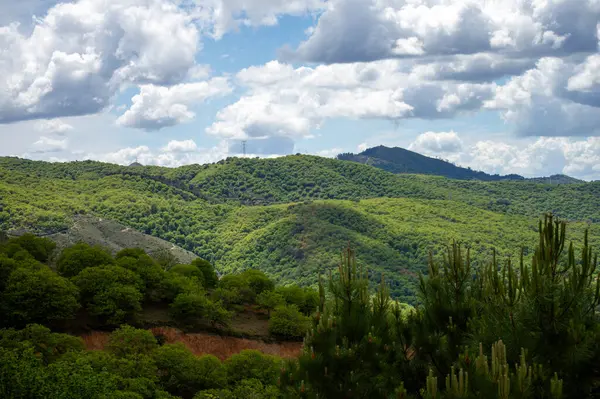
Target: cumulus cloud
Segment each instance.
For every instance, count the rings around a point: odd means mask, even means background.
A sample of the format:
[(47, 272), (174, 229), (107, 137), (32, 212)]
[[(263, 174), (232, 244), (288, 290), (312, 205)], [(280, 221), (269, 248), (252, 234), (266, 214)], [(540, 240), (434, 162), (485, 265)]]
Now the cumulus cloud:
[(4, 77), (0, 82), (0, 124), (22, 120), (96, 113), (108, 106), (113, 95), (125, 84), (172, 84), (181, 81), (195, 65), (195, 56), (199, 48), (199, 33), (190, 16), (169, 0), (127, 0), (116, 2), (108, 2), (101, 0), (80, 0), (76, 2), (58, 4), (48, 10), (47, 14), (39, 19), (31, 32), (21, 32), (18, 23), (0, 27), (0, 74)]
[(311, 36), (294, 51), (286, 50), (282, 55), (289, 58), (326, 63), (368, 61), (386, 58), (438, 55), (471, 54), (489, 52), (504, 54), (513, 58), (529, 58), (533, 55), (556, 55), (580, 52), (594, 52), (596, 48), (596, 28), (600, 13), (600, 4), (595, 0), (537, 1), (525, 0), (485, 1), (469, 0), (333, 0), (321, 17)]
[(68, 132), (73, 130), (73, 126), (67, 123), (66, 123), (59, 119), (53, 119), (51, 120), (43, 120), (36, 123), (36, 129), (41, 132), (48, 134), (53, 134), (59, 136), (65, 136)]
[(462, 141), (456, 132), (452, 131), (448, 132), (430, 132), (421, 133), (410, 145), (408, 149), (425, 154), (436, 154), (457, 153), (463, 149), (463, 145)]
[(540, 60), (534, 69), (529, 70), (521, 76), (514, 77), (504, 85), (496, 87), (494, 98), (485, 102), (485, 108), (500, 110), (505, 120), (513, 124), (517, 134), (535, 136), (583, 136), (600, 135), (600, 91), (581, 91), (577, 84), (569, 85), (570, 79), (579, 68), (577, 64), (553, 57), (548, 57)]
[(448, 118), (460, 113), (479, 109), (494, 93), (495, 84), (442, 82), (428, 83), (405, 71), (400, 60), (386, 60), (369, 63), (337, 64), (295, 68), (288, 64), (273, 61), (261, 66), (246, 68), (236, 75), (237, 84), (247, 88), (247, 93), (234, 103), (218, 112), (216, 122), (207, 129), (208, 133), (226, 138), (235, 139), (274, 137), (308, 137), (328, 119), (343, 117), (357, 119), (380, 119), (397, 120), (405, 118)]
[(495, 140), (477, 140), (465, 141), (455, 132), (425, 132), (417, 137), (409, 147), (410, 149), (429, 156), (441, 156), (463, 166), (493, 174), (519, 174), (527, 177), (548, 176), (554, 174), (565, 174), (575, 177), (588, 180), (600, 180), (600, 137), (591, 137), (584, 139), (578, 139), (563, 137), (541, 137), (534, 140), (528, 139), (522, 139), (517, 142), (506, 142), (501, 139)]
[(198, 147), (192, 139), (181, 141), (171, 141), (165, 146), (157, 150), (153, 150), (145, 145), (134, 147), (123, 148), (116, 151), (105, 153), (90, 153), (83, 155), (82, 159), (91, 159), (123, 165), (128, 165), (136, 161), (144, 165), (154, 165), (170, 167), (177, 167), (182, 165), (211, 163), (226, 158), (228, 154), (228, 146), (226, 141), (222, 141), (216, 146), (209, 148), (204, 148)]
[(168, 126), (172, 126), (192, 120), (195, 114), (191, 109), (193, 105), (201, 103), (209, 97), (220, 96), (230, 93), (232, 89), (228, 82), (227, 78), (219, 77), (207, 81), (188, 83), (184, 83), (169, 87), (153, 85), (142, 85), (139, 93), (132, 98), (132, 105), (124, 114), (117, 119), (117, 123), (122, 126), (139, 128), (149, 130), (158, 130)]
[(68, 147), (68, 143), (67, 139), (57, 139), (45, 136), (40, 136), (38, 140), (32, 144), (32, 151), (39, 154), (56, 152), (65, 151)]
[(186, 0), (185, 4), (193, 9), (193, 13), (197, 19), (212, 36), (218, 39), (228, 32), (237, 30), (242, 26), (267, 26), (276, 25), (280, 16), (285, 15), (301, 16), (311, 13), (317, 13), (326, 8), (327, 0), (271, 0), (267, 1), (259, 0)]
[(165, 152), (182, 153), (195, 152), (198, 148), (194, 140), (189, 139), (187, 140), (178, 141), (176, 140), (171, 140), (166, 146), (161, 149)]

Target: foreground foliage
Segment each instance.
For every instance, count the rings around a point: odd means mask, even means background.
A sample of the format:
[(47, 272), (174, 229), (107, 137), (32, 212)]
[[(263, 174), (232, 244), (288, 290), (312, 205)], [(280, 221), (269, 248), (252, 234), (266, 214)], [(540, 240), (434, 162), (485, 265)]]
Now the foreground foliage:
[(283, 377), (286, 395), (310, 398), (386, 398), (393, 397), (462, 398), (596, 398), (600, 387), (600, 320), (599, 316), (600, 286), (596, 257), (590, 249), (586, 235), (580, 256), (576, 258), (573, 246), (566, 246), (566, 225), (547, 216), (539, 226), (539, 243), (528, 265), (523, 254), (516, 268), (508, 261), (500, 267), (494, 257), (487, 268), (476, 271), (472, 268), (468, 250), (464, 253), (458, 243), (451, 246), (441, 265), (431, 259), (428, 277), (421, 277), (419, 289), (422, 305), (404, 318), (400, 306), (390, 300), (385, 283), (371, 298), (365, 273), (358, 268), (352, 250), (348, 249), (336, 276), (330, 278), (329, 286), (330, 300), (325, 300), (324, 293), (311, 331), (305, 341), (304, 352), (298, 361), (290, 363)]

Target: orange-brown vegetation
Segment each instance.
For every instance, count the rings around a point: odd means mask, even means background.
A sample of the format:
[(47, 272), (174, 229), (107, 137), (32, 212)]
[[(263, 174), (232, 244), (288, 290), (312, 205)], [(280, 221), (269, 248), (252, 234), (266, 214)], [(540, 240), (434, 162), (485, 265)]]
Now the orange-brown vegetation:
[[(157, 327), (149, 330), (155, 335), (162, 335), (167, 343), (183, 342), (195, 355), (211, 354), (223, 360), (245, 349), (251, 349), (258, 350), (266, 354), (275, 355), (286, 358), (295, 357), (300, 354), (302, 343), (298, 342), (288, 342), (268, 343), (258, 340), (249, 339), (226, 336), (220, 336), (207, 333), (184, 333), (177, 329), (169, 327)], [(100, 350), (104, 348), (108, 341), (109, 333), (95, 331), (82, 336), (87, 349), (90, 350)]]

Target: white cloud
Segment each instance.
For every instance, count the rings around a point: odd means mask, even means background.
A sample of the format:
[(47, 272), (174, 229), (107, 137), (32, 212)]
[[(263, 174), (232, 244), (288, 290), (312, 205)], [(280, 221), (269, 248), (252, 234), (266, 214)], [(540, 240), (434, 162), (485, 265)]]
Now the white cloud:
[(208, 133), (227, 138), (240, 139), (278, 136), (295, 137), (307, 137), (327, 119), (338, 118), (399, 120), (405, 118), (449, 118), (459, 113), (479, 109), (494, 93), (495, 84), (458, 83), (450, 82), (423, 82), (418, 76), (405, 72), (401, 62), (396, 60), (386, 60), (370, 63), (322, 65), (314, 68), (304, 67), (294, 68), (290, 65), (274, 61), (259, 67), (250, 67), (239, 72), (236, 77), (239, 84), (248, 88), (248, 92), (233, 104), (221, 110), (217, 115), (217, 121), (207, 129)]
[(158, 130), (165, 127), (172, 126), (192, 120), (195, 114), (190, 108), (195, 105), (201, 103), (209, 97), (220, 96), (230, 93), (232, 89), (228, 82), (227, 78), (219, 77), (208, 81), (189, 83), (184, 83), (169, 87), (152, 85), (142, 85), (139, 93), (132, 98), (132, 107), (117, 119), (117, 123), (122, 126), (140, 128), (148, 130)]
[(68, 132), (73, 130), (73, 126), (67, 123), (66, 123), (59, 119), (52, 119), (50, 120), (42, 120), (36, 123), (36, 129), (41, 132), (48, 134), (53, 134), (59, 136), (64, 136)]
[(573, 0), (551, 1), (519, 0), (488, 1), (470, 0), (332, 0), (308, 40), (301, 44), (296, 51), (285, 51), (284, 56), (315, 62), (326, 63), (368, 61), (386, 58), (430, 55), (471, 54), (489, 52), (501, 53), (514, 58), (530, 58), (534, 55), (556, 55), (580, 52), (594, 52), (596, 48), (596, 29), (600, 13), (600, 6), (597, 0)]
[(64, 151), (68, 148), (68, 143), (67, 139), (55, 139), (50, 137), (44, 136), (40, 136), (38, 140), (32, 144), (32, 150), (36, 153), (48, 153)]
[(600, 138), (594, 137), (583, 139), (577, 139), (562, 137), (542, 137), (535, 139), (521, 139), (517, 141), (508, 142), (502, 139), (490, 140), (477, 140), (465, 141), (455, 132), (427, 132), (418, 136), (409, 148), (423, 154), (433, 156), (441, 156), (450, 160), (459, 165), (493, 174), (518, 174), (527, 177), (548, 176), (554, 174), (565, 174), (575, 177), (588, 180), (595, 180), (600, 179)]
[(167, 146), (155, 151), (146, 146), (131, 147), (123, 148), (114, 152), (102, 153), (89, 153), (83, 156), (83, 159), (91, 159), (123, 165), (128, 165), (136, 161), (144, 165), (154, 165), (170, 167), (176, 167), (196, 163), (200, 164), (216, 162), (227, 157), (228, 153), (228, 146), (226, 141), (222, 141), (217, 145), (211, 148), (201, 148), (197, 146), (195, 150), (181, 151), (181, 143), (187, 143), (182, 146), (190, 147), (190, 142), (196, 144), (191, 140), (186, 140), (175, 145), (172, 140)]
[(579, 67), (577, 64), (567, 62), (558, 58), (548, 57), (540, 60), (535, 68), (528, 71), (521, 76), (513, 77), (507, 84), (497, 87), (494, 98), (486, 102), (485, 106), (490, 109), (500, 110), (506, 121), (514, 124), (516, 133), (520, 135), (541, 136), (585, 136), (600, 135), (600, 91), (576, 91), (572, 84), (569, 88), (569, 79)]
[(80, 0), (73, 3), (64, 3), (54, 6), (35, 25), (31, 32), (22, 33), (16, 24), (0, 27), (0, 74), (4, 77), (0, 83), (0, 124), (21, 120), (96, 113), (108, 106), (113, 95), (125, 84), (171, 84), (183, 80), (195, 65), (195, 56), (199, 48), (199, 32), (189, 16), (168, 0), (125, 0), (121, 1), (89, 0)]
[(410, 145), (408, 149), (425, 154), (438, 154), (455, 153), (459, 152), (463, 149), (463, 145), (462, 141), (456, 132), (452, 131), (448, 132), (430, 132), (421, 133)]
[(176, 140), (171, 140), (166, 146), (161, 149), (165, 152), (182, 153), (195, 152), (198, 148), (194, 140), (189, 139), (187, 140), (178, 141)]
[(192, 12), (206, 30), (215, 38), (221, 38), (225, 33), (238, 30), (240, 26), (269, 26), (276, 25), (280, 16), (285, 15), (292, 15), (299, 16), (318, 12), (326, 8), (327, 0), (201, 0), (188, 0), (183, 2), (197, 7)]

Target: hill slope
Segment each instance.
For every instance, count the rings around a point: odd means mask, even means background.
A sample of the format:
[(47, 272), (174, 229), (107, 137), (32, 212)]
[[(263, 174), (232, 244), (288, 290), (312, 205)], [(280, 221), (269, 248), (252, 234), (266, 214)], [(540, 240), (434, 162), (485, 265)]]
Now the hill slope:
[(366, 150), (358, 154), (347, 153), (338, 155), (336, 159), (356, 162), (369, 165), (394, 173), (405, 173), (438, 175), (456, 179), (461, 179), (468, 180), (475, 179), (485, 181), (516, 180), (524, 180), (524, 177), (517, 175), (491, 175), (484, 172), (471, 170), (470, 168), (464, 168), (443, 160), (429, 157), (423, 155), (412, 151), (397, 147), (390, 148), (383, 146), (377, 146)]
[[(521, 244), (533, 243), (538, 215), (550, 210), (567, 219), (592, 222), (591, 240), (598, 244), (600, 213), (600, 183), (554, 185), (525, 182), (490, 182), (455, 180), (426, 175), (396, 175), (367, 165), (309, 156), (292, 156), (275, 159), (232, 159), (209, 165), (192, 165), (174, 169), (154, 167), (124, 167), (96, 162), (53, 164), (0, 157), (0, 230), (24, 229), (47, 233), (57, 232), (71, 225), (78, 215), (92, 215), (117, 221), (147, 234), (167, 240), (210, 260), (223, 272), (251, 267), (260, 268), (283, 282), (290, 281), (314, 284), (318, 273), (335, 267), (340, 250), (349, 243), (357, 248), (360, 263), (369, 267), (375, 282), (384, 271), (396, 295), (408, 300), (413, 296), (416, 273), (425, 269), (427, 252), (439, 251), (452, 239), (472, 244), (474, 261), (486, 259), (494, 245), (503, 255), (516, 254)], [(579, 239), (586, 223), (573, 223), (573, 238)]]

